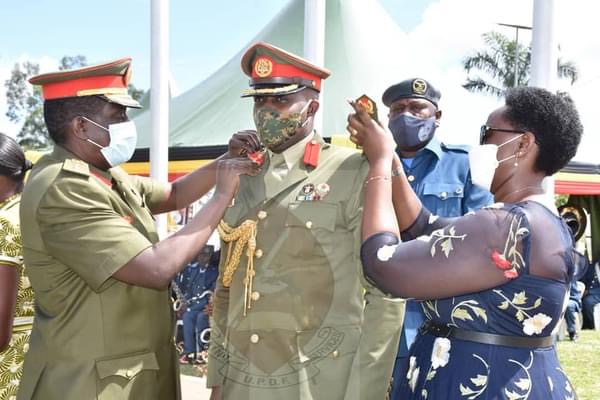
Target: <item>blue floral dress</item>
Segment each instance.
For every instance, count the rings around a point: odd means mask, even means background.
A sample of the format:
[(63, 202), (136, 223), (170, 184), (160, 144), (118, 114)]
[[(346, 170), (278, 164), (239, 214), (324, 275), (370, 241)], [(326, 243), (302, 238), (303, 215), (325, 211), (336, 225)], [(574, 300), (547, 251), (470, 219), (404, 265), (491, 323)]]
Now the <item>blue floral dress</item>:
[[(363, 243), (362, 256), (366, 276), (383, 290), (393, 295), (423, 299), (421, 305), (429, 321), (442, 326), (511, 337), (539, 338), (548, 337), (557, 331), (568, 300), (569, 284), (575, 272), (576, 254), (573, 250), (568, 229), (560, 219), (539, 203), (526, 202), (514, 205), (498, 204), (464, 217), (453, 219), (442, 219), (423, 211), (409, 231), (403, 233), (403, 239), (418, 239), (399, 244), (396, 236), (389, 233), (376, 234)], [(423, 329), (410, 350), (408, 364), (403, 366), (400, 399), (575, 399), (576, 395), (558, 360), (554, 345), (543, 347), (512, 347), (436, 336)]]

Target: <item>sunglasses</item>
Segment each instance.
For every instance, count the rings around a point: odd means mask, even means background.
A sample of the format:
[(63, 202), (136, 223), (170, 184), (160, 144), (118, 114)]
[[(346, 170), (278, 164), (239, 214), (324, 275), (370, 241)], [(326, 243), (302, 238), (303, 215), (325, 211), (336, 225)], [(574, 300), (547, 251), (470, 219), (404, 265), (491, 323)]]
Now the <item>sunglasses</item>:
[(482, 125), (480, 129), (479, 144), (483, 145), (486, 138), (492, 131), (504, 132), (518, 134), (523, 134), (527, 132), (520, 130), (516, 130), (497, 128), (493, 128), (489, 126), (485, 125)]

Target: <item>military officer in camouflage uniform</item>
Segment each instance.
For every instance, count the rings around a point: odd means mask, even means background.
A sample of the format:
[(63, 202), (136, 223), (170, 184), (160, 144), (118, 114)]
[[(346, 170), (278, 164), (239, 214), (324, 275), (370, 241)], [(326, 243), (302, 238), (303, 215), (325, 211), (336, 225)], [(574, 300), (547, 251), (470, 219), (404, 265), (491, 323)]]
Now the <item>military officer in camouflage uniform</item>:
[[(172, 400), (180, 398), (178, 371), (173, 336), (174, 320), (167, 287), (172, 278), (200, 251), (232, 198), (241, 172), (256, 173), (250, 161), (237, 159), (219, 160), (170, 184), (162, 184), (146, 178), (128, 176), (118, 165), (129, 160), (135, 148), (136, 138), (135, 125), (127, 119), (126, 107), (140, 107), (127, 93), (131, 59), (122, 59), (106, 64), (42, 75), (31, 79), (30, 83), (42, 85), (45, 122), (55, 145), (53, 152), (42, 157), (35, 166), (23, 193), (20, 213), (24, 257), (36, 296), (35, 321), (17, 399), (63, 400), (108, 399)], [(215, 195), (191, 223), (167, 239), (159, 241), (152, 214), (181, 208), (199, 198), (216, 183)]]
[[(302, 399), (383, 399), (389, 384), (398, 339), (404, 304), (387, 299), (374, 289), (364, 284), (359, 256), (363, 181), (369, 169), (365, 158), (356, 151), (327, 144), (313, 128), (314, 117), (319, 107), (320, 83), (330, 72), (266, 43), (257, 43), (248, 49), (242, 59), (242, 69), (250, 78), (250, 89), (243, 95), (254, 97), (254, 117), (258, 138), (267, 148), (262, 173), (246, 180), (243, 176), (233, 207), (228, 209), (218, 230), (222, 237), (220, 271), (214, 301), (214, 316), (209, 353), (208, 387), (213, 387), (213, 399), (289, 400)], [(260, 148), (254, 133), (246, 131), (238, 134), (238, 140), (244, 137), (250, 151)], [(260, 160), (260, 154), (251, 153), (250, 157)]]

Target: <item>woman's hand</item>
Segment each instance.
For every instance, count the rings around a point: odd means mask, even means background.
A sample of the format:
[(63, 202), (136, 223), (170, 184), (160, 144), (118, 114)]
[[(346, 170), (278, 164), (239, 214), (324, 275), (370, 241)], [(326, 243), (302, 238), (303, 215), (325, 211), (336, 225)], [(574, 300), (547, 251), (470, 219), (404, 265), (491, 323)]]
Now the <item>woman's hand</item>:
[(370, 163), (373, 163), (381, 159), (392, 159), (396, 145), (391, 135), (384, 129), (380, 123), (373, 120), (362, 106), (353, 101), (349, 101), (350, 105), (354, 108), (355, 113), (349, 114), (347, 129), (350, 134), (350, 140), (357, 145), (361, 146)]
[(215, 195), (223, 195), (229, 198), (233, 198), (239, 185), (239, 175), (244, 174), (251, 176), (256, 176), (260, 171), (260, 167), (255, 163), (245, 157), (239, 157), (233, 158), (219, 160), (217, 164), (216, 180)]

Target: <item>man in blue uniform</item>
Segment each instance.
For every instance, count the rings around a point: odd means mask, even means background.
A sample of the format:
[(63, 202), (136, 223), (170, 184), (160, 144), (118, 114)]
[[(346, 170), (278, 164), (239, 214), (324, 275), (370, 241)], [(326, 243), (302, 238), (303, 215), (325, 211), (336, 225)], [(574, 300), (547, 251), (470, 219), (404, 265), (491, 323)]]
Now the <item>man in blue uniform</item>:
[[(437, 106), (441, 96), (440, 92), (422, 77), (403, 81), (390, 87), (384, 92), (382, 100), (389, 109), (389, 128), (398, 146), (397, 153), (411, 186), (426, 208), (434, 214), (445, 217), (459, 216), (492, 203), (494, 197), (488, 192), (473, 185), (471, 181), (467, 146), (447, 145), (439, 141), (435, 136), (435, 130), (439, 126), (442, 112)], [(401, 373), (407, 362), (408, 350), (415, 338), (417, 330), (426, 317), (420, 303), (415, 301), (407, 301), (405, 318), (393, 376), (392, 391), (392, 399), (398, 399), (397, 391), (401, 379), (407, 375)]]
[(210, 245), (206, 245), (201, 251), (194, 262), (190, 263), (178, 276), (175, 283), (178, 285), (184, 297), (181, 301), (183, 301), (184, 312), (182, 316), (184, 344), (183, 353), (180, 362), (186, 364), (194, 360), (201, 361), (198, 357), (198, 353), (208, 347), (208, 341), (206, 335), (206, 331), (209, 327), (209, 317), (205, 311), (214, 290), (216, 280), (218, 276), (218, 263), (213, 263), (214, 247)]
[[(577, 328), (577, 317), (576, 317), (581, 310), (582, 293), (577, 284), (575, 278), (572, 282), (570, 287), (569, 298), (565, 312), (565, 318), (568, 336), (571, 341), (574, 341), (578, 339)], [(582, 260), (586, 260), (583, 255), (581, 257)]]
[(582, 304), (584, 320), (584, 326), (594, 328), (594, 307), (600, 303), (600, 259), (590, 264), (590, 265), (581, 281), (587, 286), (582, 300)]

